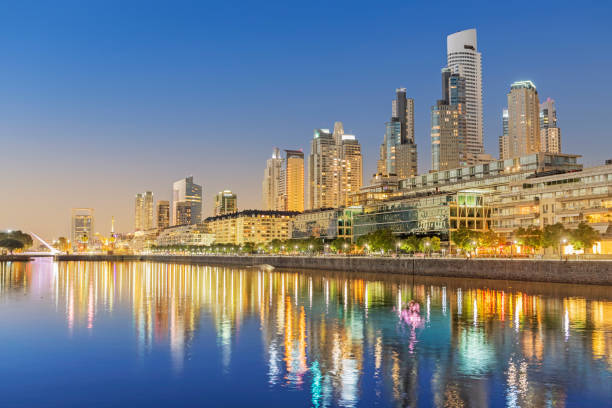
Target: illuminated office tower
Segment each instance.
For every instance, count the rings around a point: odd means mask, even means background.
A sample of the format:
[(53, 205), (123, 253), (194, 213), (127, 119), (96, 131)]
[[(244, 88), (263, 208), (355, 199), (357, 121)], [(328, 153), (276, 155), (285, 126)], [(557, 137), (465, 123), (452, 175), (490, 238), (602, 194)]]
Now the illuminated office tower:
[(237, 212), (237, 195), (233, 193), (229, 190), (225, 190), (220, 192), (215, 196), (214, 211), (214, 216), (228, 214), (232, 213)]
[(309, 208), (313, 209), (324, 208), (336, 208), (347, 205), (349, 195), (362, 187), (362, 161), (361, 148), (354, 135), (345, 134), (341, 122), (335, 122), (333, 134), (327, 129), (316, 129), (311, 144), (311, 151), (309, 157)]
[(452, 34), (447, 37), (447, 66), (452, 74), (459, 74), (460, 78), (465, 78), (466, 147), (467, 153), (473, 157), (477, 157), (484, 152), (483, 143), (483, 115), (482, 92), (482, 57), (477, 48), (477, 34), (476, 29), (469, 29)]
[(406, 88), (398, 88), (396, 91), (396, 98), (392, 102), (392, 115), (390, 121), (386, 123), (384, 139), (380, 149), (380, 158), (378, 162), (378, 173), (386, 175), (392, 174), (397, 175), (401, 178), (407, 178), (417, 174), (417, 164), (416, 145), (414, 142), (414, 99), (406, 97)]
[(285, 150), (286, 156), (284, 162), (285, 166), (282, 172), (281, 180), (284, 193), (284, 206), (283, 211), (295, 211), (304, 212), (304, 153), (300, 150)]
[(71, 241), (73, 248), (82, 245), (86, 245), (93, 238), (94, 222), (94, 209), (90, 208), (73, 208), (71, 216)]
[(554, 100), (548, 97), (540, 106), (540, 144), (541, 151), (551, 153), (561, 153), (561, 132), (557, 122), (557, 114)]
[(284, 193), (282, 189), (281, 175), (283, 166), (283, 160), (279, 148), (275, 147), (272, 154), (272, 157), (267, 160), (262, 185), (263, 210), (283, 210), (282, 205), (282, 197)]
[(535, 85), (530, 81), (517, 81), (512, 84), (510, 92), (507, 96), (508, 102), (508, 122), (507, 141), (503, 142), (502, 145), (507, 145), (507, 155), (502, 159), (508, 159), (532, 154), (541, 151), (540, 128), (539, 120), (540, 116), (540, 107), (538, 95)]
[(152, 192), (148, 191), (146, 192), (137, 194), (135, 200), (135, 231), (139, 231), (148, 230), (153, 228), (154, 210), (154, 201)]
[(450, 68), (443, 68), (441, 72), (442, 78), (442, 98), (432, 107), (431, 116), (432, 169), (433, 171), (437, 171), (457, 168), (468, 164), (468, 152), (466, 139), (467, 129), (467, 116), (465, 111), (466, 93), (466, 80), (456, 73), (451, 73)]
[(170, 215), (170, 206), (169, 201), (163, 200), (159, 200), (157, 203), (157, 229), (164, 229), (169, 227)]
[[(197, 224), (201, 221), (202, 209), (202, 186), (194, 183), (193, 180), (193, 175), (178, 181), (173, 184), (173, 209), (172, 213), (173, 221), (173, 225)], [(189, 205), (181, 205), (181, 213), (179, 214), (179, 203), (186, 203)]]

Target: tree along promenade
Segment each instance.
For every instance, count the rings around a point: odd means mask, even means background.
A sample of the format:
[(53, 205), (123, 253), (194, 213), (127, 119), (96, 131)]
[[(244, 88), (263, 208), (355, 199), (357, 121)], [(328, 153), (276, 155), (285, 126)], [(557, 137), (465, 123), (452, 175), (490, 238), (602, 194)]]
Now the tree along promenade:
[(311, 269), (337, 271), (387, 273), (422, 276), (431, 276), (545, 282), (580, 284), (612, 285), (612, 261), (600, 260), (554, 260), (479, 258), (470, 259), (460, 258), (377, 257), (369, 256), (286, 256), (264, 255), (234, 255), (230, 256), (218, 255), (56, 255), (55, 259), (61, 261), (140, 261), (190, 263), (223, 266), (257, 267), (267, 265), (282, 269)]

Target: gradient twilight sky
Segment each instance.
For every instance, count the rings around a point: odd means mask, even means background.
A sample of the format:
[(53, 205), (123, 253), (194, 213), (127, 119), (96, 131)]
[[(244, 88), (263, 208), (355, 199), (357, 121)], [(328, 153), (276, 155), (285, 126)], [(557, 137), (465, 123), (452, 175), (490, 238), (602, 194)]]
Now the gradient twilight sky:
[(373, 173), (396, 87), (406, 87), (409, 96), (415, 98), (415, 130), (421, 172), (430, 167), (430, 108), (440, 96), (440, 70), (446, 62), (446, 35), (476, 26), (483, 63), (485, 150), (497, 156), (500, 117), (511, 82), (530, 78), (537, 86), (541, 100), (550, 97), (556, 100), (564, 152), (583, 154), (585, 165), (596, 165), (612, 157), (609, 96), (612, 92), (609, 70), (612, 65), (612, 5), (607, 1), (506, 2), (414, 2), (405, 0), (373, 2), (339, 1), (278, 2), (114, 1), (2, 2), (0, 17), (0, 137), (2, 149), (0, 189), (0, 229), (18, 228), (52, 238), (69, 233), (71, 207), (92, 207), (96, 209), (95, 231), (109, 232), (111, 215), (115, 215), (119, 232), (133, 229), (133, 201), (135, 193), (151, 189), (157, 199), (170, 199), (171, 183), (190, 174), (204, 189), (204, 216), (212, 213), (213, 194), (225, 188), (237, 192), (240, 209), (260, 207), (262, 172), (274, 146), (308, 150), (313, 128), (332, 128), (335, 120), (343, 121), (346, 132), (358, 135), (364, 154), (364, 181)]

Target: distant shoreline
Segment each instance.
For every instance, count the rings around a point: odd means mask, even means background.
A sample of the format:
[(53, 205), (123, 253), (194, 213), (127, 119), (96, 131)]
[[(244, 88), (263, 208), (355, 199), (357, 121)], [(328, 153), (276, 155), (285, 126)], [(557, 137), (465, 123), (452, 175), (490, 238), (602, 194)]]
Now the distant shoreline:
[[(106, 261), (110, 262), (131, 261), (144, 261), (203, 264), (225, 266), (255, 267), (265, 265), (283, 269), (308, 269), (353, 272), (386, 273), (406, 275), (485, 279), (596, 285), (612, 285), (612, 261), (600, 260), (571, 260), (495, 259), (425, 258), (356, 257), (336, 256), (309, 257), (303, 256), (221, 256), (199, 255), (182, 256), (178, 255), (71, 255), (55, 255), (57, 261)], [(6, 260), (0, 256), (0, 261)]]

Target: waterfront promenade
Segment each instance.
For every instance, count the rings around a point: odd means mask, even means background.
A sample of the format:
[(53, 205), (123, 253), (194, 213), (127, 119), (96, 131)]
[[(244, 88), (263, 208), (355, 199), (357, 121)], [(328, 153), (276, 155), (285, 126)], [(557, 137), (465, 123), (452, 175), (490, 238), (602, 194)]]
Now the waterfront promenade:
[(203, 264), (226, 266), (258, 267), (263, 264), (282, 269), (313, 269), (334, 271), (388, 273), (421, 276), (431, 276), (524, 281), (581, 284), (612, 285), (612, 261), (602, 260), (562, 260), (505, 259), (483, 258), (468, 259), (462, 258), (369, 257), (341, 256), (282, 256), (260, 255), (249, 256), (179, 255), (56, 255), (55, 259), (61, 261), (142, 261)]

